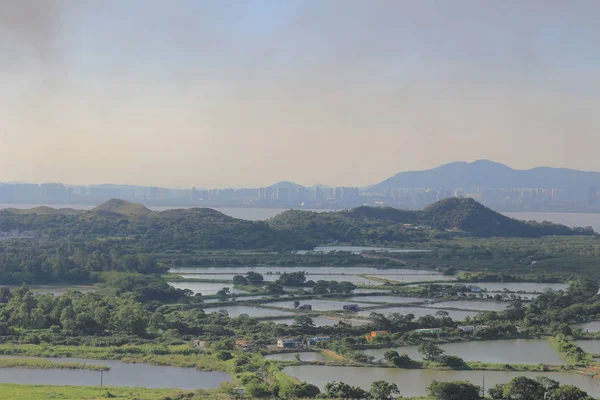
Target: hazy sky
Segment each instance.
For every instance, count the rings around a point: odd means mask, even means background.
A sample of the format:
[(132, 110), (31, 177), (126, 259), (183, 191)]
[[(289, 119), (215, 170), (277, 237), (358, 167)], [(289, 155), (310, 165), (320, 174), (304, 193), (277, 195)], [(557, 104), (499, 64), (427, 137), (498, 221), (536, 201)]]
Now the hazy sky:
[(264, 186), (285, 179), (303, 184), (362, 185), (378, 182), (400, 171), (429, 168), (451, 161), (487, 158), (521, 168), (543, 165), (600, 170), (600, 1), (506, 0), (501, 1), (423, 0), (263, 0), (259, 1), (197, 0), (0, 0), (0, 181), (141, 184), (184, 187)]

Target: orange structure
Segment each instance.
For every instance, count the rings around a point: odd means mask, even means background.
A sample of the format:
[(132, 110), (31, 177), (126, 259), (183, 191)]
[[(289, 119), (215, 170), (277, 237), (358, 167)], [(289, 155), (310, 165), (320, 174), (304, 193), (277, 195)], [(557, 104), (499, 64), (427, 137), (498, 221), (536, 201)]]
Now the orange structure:
[(383, 336), (388, 334), (388, 331), (373, 331), (366, 335), (366, 339), (369, 341), (378, 336)]

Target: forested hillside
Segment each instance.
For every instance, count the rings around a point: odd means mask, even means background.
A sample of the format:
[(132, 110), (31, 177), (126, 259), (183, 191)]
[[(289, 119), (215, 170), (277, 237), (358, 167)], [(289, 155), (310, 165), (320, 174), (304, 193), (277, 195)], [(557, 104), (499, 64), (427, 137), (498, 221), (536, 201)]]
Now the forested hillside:
[(233, 218), (211, 209), (188, 209), (154, 212), (142, 206), (118, 200), (112, 200), (90, 211), (58, 210), (39, 208), (26, 211), (6, 210), (0, 212), (0, 283), (43, 282), (82, 282), (94, 279), (95, 273), (109, 271), (160, 273), (167, 270), (157, 260), (183, 259), (202, 251), (231, 249), (244, 250), (253, 249), (275, 251), (312, 248), (318, 245), (334, 242), (370, 245), (398, 246), (438, 239), (451, 239), (453, 234), (447, 231), (460, 230), (463, 236), (486, 237), (541, 237), (551, 235), (592, 235), (594, 231), (583, 229), (571, 229), (562, 225), (529, 223), (508, 218), (489, 209), (470, 199), (446, 199), (420, 211), (407, 211), (388, 208), (362, 207), (348, 211), (319, 213), (306, 211), (287, 211), (268, 221), (250, 221)]
[(387, 208), (361, 207), (347, 211), (324, 213), (318, 213), (303, 211), (289, 211), (281, 214), (270, 220), (271, 226), (281, 231), (295, 231), (307, 236), (312, 235), (322, 240), (353, 241), (405, 241), (411, 239), (421, 240), (427, 237), (423, 232), (414, 232), (414, 227), (418, 226), (438, 231), (453, 230), (460, 230), (471, 236), (484, 237), (540, 237), (554, 235), (590, 235), (595, 233), (589, 229), (577, 228), (573, 229), (563, 225), (520, 221), (507, 217), (492, 210), (471, 199), (450, 198), (439, 201), (421, 211), (410, 211)]

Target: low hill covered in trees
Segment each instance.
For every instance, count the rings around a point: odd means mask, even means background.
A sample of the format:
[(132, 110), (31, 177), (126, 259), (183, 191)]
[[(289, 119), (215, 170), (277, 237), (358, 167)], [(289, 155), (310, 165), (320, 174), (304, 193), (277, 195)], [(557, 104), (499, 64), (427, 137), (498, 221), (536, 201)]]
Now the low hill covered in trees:
[(539, 224), (514, 220), (494, 212), (471, 199), (446, 199), (420, 211), (407, 211), (390, 208), (361, 207), (353, 210), (334, 212), (287, 211), (267, 221), (250, 221), (233, 218), (215, 210), (199, 208), (173, 210), (155, 212), (141, 206), (120, 200), (112, 200), (90, 211), (55, 210), (44, 207), (28, 210), (0, 210), (0, 283), (14, 283), (83, 282), (93, 280), (98, 273), (113, 271), (149, 274), (166, 272), (167, 267), (156, 260), (179, 258), (205, 250), (242, 249), (259, 249), (273, 251), (313, 248), (318, 245), (337, 241), (361, 245), (377, 245), (394, 246), (410, 243), (424, 242), (437, 238), (452, 238), (448, 230), (460, 230), (465, 235), (484, 237), (496, 236), (509, 237), (540, 237), (550, 235), (593, 235), (593, 231), (579, 228), (575, 229), (548, 223)]
[(527, 222), (513, 219), (496, 212), (471, 199), (452, 198), (439, 201), (421, 211), (410, 211), (391, 208), (361, 207), (352, 210), (333, 212), (287, 211), (267, 221), (249, 221), (231, 217), (212, 209), (202, 208), (178, 209), (156, 212), (134, 203), (113, 199), (89, 211), (56, 210), (45, 207), (28, 210), (0, 210), (0, 232), (31, 232), (47, 241), (58, 240), (68, 237), (74, 240), (87, 240), (101, 237), (133, 241), (145, 252), (188, 249), (204, 250), (221, 249), (305, 248), (331, 241), (362, 243), (396, 243), (427, 240), (436, 231), (459, 230), (470, 236), (485, 237), (539, 237), (553, 235), (590, 235), (595, 233), (591, 229), (571, 228), (559, 224)]
[(418, 238), (423, 239), (422, 235), (415, 233), (413, 228), (420, 226), (439, 231), (454, 230), (461, 231), (471, 236), (484, 237), (539, 237), (555, 235), (594, 235), (593, 230), (586, 228), (572, 228), (548, 222), (541, 223), (512, 219), (494, 211), (471, 199), (450, 198), (439, 201), (420, 211), (408, 211), (387, 207), (383, 208), (361, 207), (347, 211), (320, 213), (293, 210), (282, 213), (269, 221), (271, 226), (280, 231), (295, 232), (303, 236), (311, 235), (324, 241), (335, 240), (343, 242), (358, 241), (375, 241), (400, 242)]

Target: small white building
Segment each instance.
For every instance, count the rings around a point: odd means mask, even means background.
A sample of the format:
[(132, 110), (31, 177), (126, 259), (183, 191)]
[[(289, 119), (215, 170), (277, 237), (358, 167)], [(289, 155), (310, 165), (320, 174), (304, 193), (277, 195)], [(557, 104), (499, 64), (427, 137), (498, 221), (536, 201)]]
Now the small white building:
[(487, 325), (473, 326), (475, 325), (470, 325), (466, 326), (459, 326), (458, 329), (461, 332), (466, 333), (479, 331), (488, 327)]
[(282, 348), (290, 348), (297, 347), (298, 343), (297, 340), (288, 338), (281, 338), (277, 340), (277, 347)]
[(442, 329), (440, 328), (428, 328), (426, 329), (418, 329), (413, 332), (415, 332), (421, 334), (438, 334), (442, 332)]

